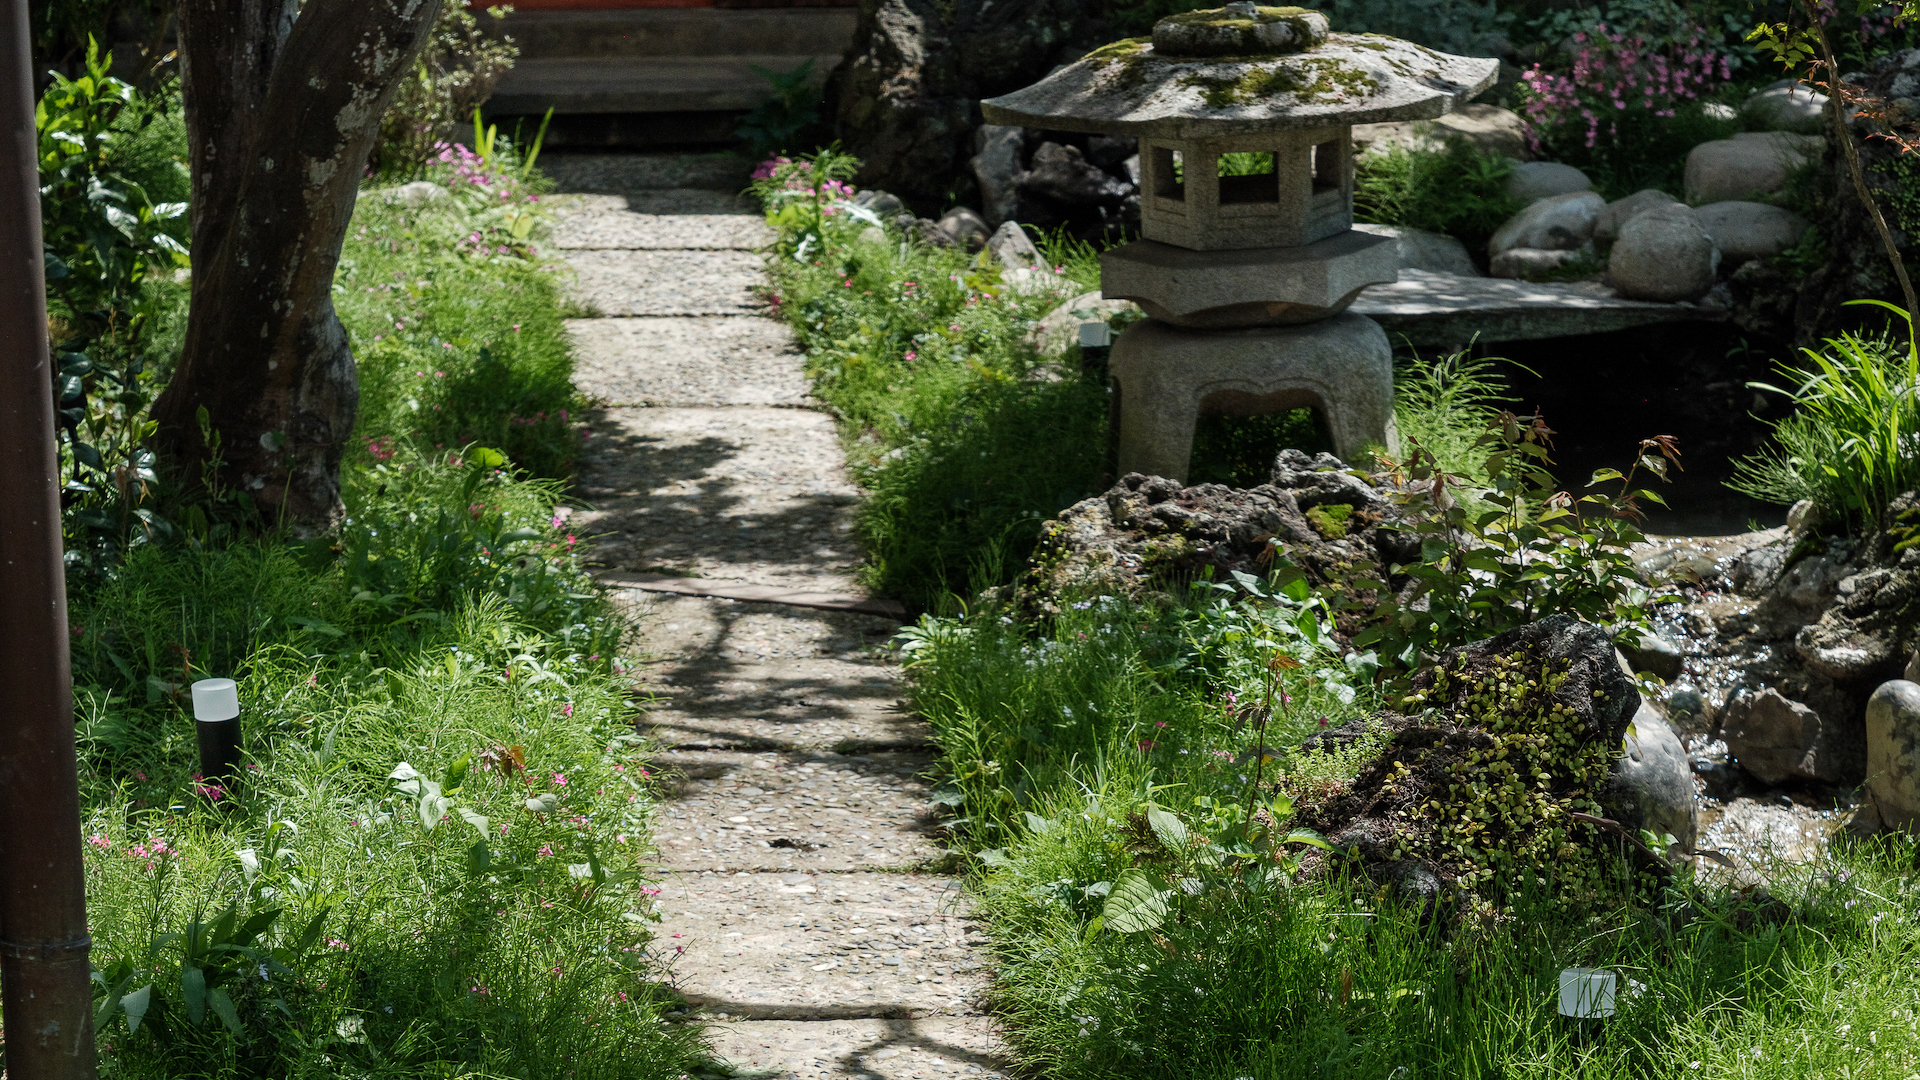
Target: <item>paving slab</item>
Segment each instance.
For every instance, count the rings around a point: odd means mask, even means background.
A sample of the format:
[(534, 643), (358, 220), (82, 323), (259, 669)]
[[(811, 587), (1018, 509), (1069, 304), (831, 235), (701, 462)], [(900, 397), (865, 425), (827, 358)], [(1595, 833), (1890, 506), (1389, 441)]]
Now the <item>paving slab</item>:
[(570, 251), (563, 253), (577, 275), (569, 296), (603, 316), (728, 315), (762, 313), (768, 305), (750, 290), (764, 283), (761, 255), (741, 251)]
[(801, 407), (808, 403), (809, 385), (801, 367), (801, 355), (791, 330), (783, 323), (761, 316), (699, 316), (570, 320), (567, 326), (577, 349), (575, 384), (585, 393), (614, 406), (716, 407), (721, 406)]
[(761, 218), (732, 213), (638, 213), (625, 206), (594, 208), (567, 215), (558, 224), (549, 243), (559, 248), (577, 250), (758, 250), (771, 244), (774, 235)]
[(660, 864), (671, 869), (706, 871), (843, 871), (924, 866), (939, 858), (940, 825), (931, 803), (930, 754), (872, 753), (849, 757), (823, 752), (669, 751), (655, 755), (649, 764), (677, 788), (675, 800), (662, 806), (653, 824)]
[(1004, 1047), (988, 1018), (972, 1016), (933, 1016), (917, 1019), (867, 1019), (806, 1022), (771, 1020), (725, 1022), (709, 1028), (716, 1054), (733, 1066), (735, 1077), (774, 1080), (931, 1080), (960, 1076), (985, 1080), (1006, 1076)]
[(1650, 303), (1622, 298), (1600, 283), (1538, 283), (1402, 269), (1396, 283), (1367, 287), (1348, 309), (1377, 321), (1396, 343), (1404, 339), (1417, 347), (1447, 348), (1477, 340), (1484, 343), (1600, 333), (1670, 321), (1723, 319), (1725, 312), (1689, 304)]
[(672, 950), (673, 985), (703, 1012), (764, 1019), (821, 1020), (979, 1013), (989, 982), (984, 967), (967, 946), (979, 937), (956, 881), (948, 878), (865, 873), (673, 874), (661, 882), (664, 917), (655, 943)]
[(863, 561), (850, 516), (859, 492), (845, 476), (831, 417), (806, 410), (767, 408), (691, 409), (665, 408), (607, 408), (590, 415), (594, 448), (582, 458), (577, 490), (592, 506), (572, 518), (580, 533), (595, 538), (591, 559), (608, 568), (730, 580), (840, 593), (859, 593), (853, 572)]
[(690, 206), (733, 205), (745, 211), (753, 208), (739, 193), (749, 184), (753, 163), (738, 155), (725, 152), (661, 154), (590, 153), (549, 150), (539, 157), (539, 169), (555, 181), (560, 191), (568, 193), (675, 193)]

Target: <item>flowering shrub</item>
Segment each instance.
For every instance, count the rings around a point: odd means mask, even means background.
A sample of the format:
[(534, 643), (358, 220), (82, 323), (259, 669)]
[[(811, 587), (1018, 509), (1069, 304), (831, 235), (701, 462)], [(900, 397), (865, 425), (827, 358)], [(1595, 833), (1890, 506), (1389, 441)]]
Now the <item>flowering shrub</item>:
[(1523, 74), (1525, 115), (1532, 124), (1536, 149), (1541, 144), (1540, 131), (1576, 130), (1587, 148), (1594, 148), (1604, 132), (1617, 139), (1623, 114), (1631, 110), (1657, 117), (1672, 117), (1683, 103), (1699, 98), (1731, 78), (1738, 58), (1724, 46), (1719, 33), (1702, 25), (1677, 4), (1658, 2), (1639, 11), (1623, 10), (1617, 18), (1604, 9), (1580, 21), (1551, 39), (1565, 41), (1564, 51), (1572, 62), (1562, 71), (1537, 63)]

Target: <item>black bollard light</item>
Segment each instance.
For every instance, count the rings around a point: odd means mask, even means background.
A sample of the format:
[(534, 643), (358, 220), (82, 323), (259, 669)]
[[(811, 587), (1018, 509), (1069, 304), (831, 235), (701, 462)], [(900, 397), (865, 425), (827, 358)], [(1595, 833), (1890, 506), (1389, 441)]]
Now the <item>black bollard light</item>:
[(208, 786), (217, 785), (229, 791), (238, 781), (241, 763), (241, 727), (236, 683), (233, 679), (217, 678), (196, 681), (190, 686), (195, 716), (202, 782)]

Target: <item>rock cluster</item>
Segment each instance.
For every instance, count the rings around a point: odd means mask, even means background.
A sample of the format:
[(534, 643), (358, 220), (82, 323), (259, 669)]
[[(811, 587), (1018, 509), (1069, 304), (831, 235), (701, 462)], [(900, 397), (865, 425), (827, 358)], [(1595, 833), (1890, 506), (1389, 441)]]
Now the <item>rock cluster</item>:
[(1065, 598), (1095, 591), (1136, 597), (1207, 573), (1225, 581), (1232, 570), (1265, 576), (1276, 554), (1286, 557), (1315, 583), (1327, 583), (1385, 563), (1412, 561), (1419, 553), (1417, 536), (1381, 527), (1402, 513), (1374, 484), (1331, 455), (1287, 450), (1280, 453), (1268, 484), (1243, 490), (1210, 483), (1187, 487), (1168, 479), (1131, 473), (1103, 495), (1076, 503), (1045, 526), (1028, 571), (1015, 588), (1016, 603), (1037, 614), (1051, 614)]
[[(1613, 896), (1628, 883), (1615, 874), (1622, 852), (1638, 867), (1662, 876), (1666, 869), (1605, 806), (1609, 791), (1635, 786), (1640, 801), (1628, 807), (1640, 824), (1661, 824), (1659, 784), (1637, 785), (1621, 766), (1623, 739), (1641, 704), (1637, 689), (1617, 663), (1608, 634), (1566, 616), (1554, 616), (1443, 654), (1435, 665), (1416, 674), (1401, 713), (1386, 713), (1309, 740), (1303, 750), (1329, 748), (1367, 737), (1384, 741), (1343, 794), (1298, 811), (1294, 823), (1320, 831), (1341, 858), (1417, 900), (1443, 900), (1464, 891), (1496, 903), (1519, 892), (1546, 891), (1575, 902)], [(1665, 816), (1691, 825), (1691, 779), (1677, 784), (1665, 758), (1680, 758), (1652, 727), (1638, 738), (1641, 763), (1674, 790), (1685, 811)]]
[(1042, 228), (1066, 227), (1070, 233), (1083, 238), (1116, 236), (1126, 227), (1138, 228), (1140, 164), (1135, 138), (1039, 131), (986, 124), (975, 135), (976, 152), (968, 163), (979, 188), (985, 218), (994, 225), (1010, 220)]

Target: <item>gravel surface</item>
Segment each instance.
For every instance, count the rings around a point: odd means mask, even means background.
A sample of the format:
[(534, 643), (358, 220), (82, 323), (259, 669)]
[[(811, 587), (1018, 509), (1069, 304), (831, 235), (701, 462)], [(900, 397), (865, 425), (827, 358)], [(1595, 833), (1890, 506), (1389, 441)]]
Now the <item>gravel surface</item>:
[(786, 325), (766, 317), (701, 317), (642, 317), (572, 320), (568, 325), (578, 351), (576, 383), (582, 391), (615, 406), (758, 406), (803, 407), (808, 401), (808, 383), (800, 369), (798, 349)]
[[(730, 1077), (884, 1080), (1003, 1076), (998, 1037), (983, 1008), (991, 977), (956, 881), (930, 872), (943, 858), (929, 775), (935, 763), (931, 732), (902, 705), (903, 679), (884, 646), (899, 623), (869, 614), (622, 588), (648, 658), (637, 679), (650, 701), (645, 723), (661, 747), (651, 761), (672, 789), (655, 822), (663, 927), (655, 942), (699, 1017), (715, 1021), (715, 1048)], [(581, 388), (601, 400), (576, 490), (589, 505), (572, 518), (604, 568), (858, 597), (852, 514), (860, 492), (847, 480), (832, 418), (805, 408), (807, 385), (791, 336), (750, 292), (760, 282), (765, 228), (728, 193), (647, 189), (707, 182), (686, 179), (721, 163), (684, 157), (657, 161), (577, 156), (553, 170), (574, 190), (625, 193), (564, 197), (556, 241), (578, 274), (578, 297), (608, 318), (574, 320)]]

